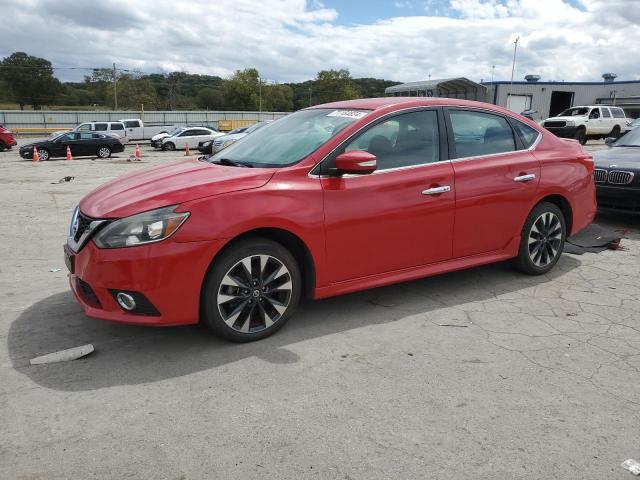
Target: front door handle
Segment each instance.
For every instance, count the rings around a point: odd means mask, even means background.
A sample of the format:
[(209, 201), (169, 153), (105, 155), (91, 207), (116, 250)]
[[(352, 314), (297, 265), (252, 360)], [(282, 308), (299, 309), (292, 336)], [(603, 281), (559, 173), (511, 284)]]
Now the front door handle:
[(424, 195), (436, 195), (448, 192), (451, 190), (451, 187), (447, 185), (443, 186), (442, 186), (430, 188), (420, 192)]
[(536, 176), (535, 174), (526, 174), (524, 175), (516, 176), (513, 180), (516, 182), (525, 182), (533, 180), (537, 177)]

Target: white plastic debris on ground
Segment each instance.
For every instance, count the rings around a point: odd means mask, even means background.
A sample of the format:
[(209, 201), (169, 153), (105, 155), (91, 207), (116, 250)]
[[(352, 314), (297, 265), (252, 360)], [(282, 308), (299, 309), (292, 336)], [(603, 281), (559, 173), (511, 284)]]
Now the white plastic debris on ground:
[(625, 461), (620, 465), (631, 473), (637, 476), (640, 475), (640, 463), (633, 459), (629, 459)]
[(30, 360), (30, 364), (35, 365), (53, 363), (69, 361), (77, 359), (88, 355), (94, 351), (94, 348), (92, 344), (88, 344), (81, 346), (59, 351), (34, 358)]

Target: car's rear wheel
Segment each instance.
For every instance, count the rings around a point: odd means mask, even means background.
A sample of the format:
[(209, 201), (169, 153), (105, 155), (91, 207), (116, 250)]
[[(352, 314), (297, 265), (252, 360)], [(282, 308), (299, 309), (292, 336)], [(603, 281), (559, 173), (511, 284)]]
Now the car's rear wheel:
[(546, 273), (552, 269), (559, 259), (562, 253), (566, 236), (566, 222), (562, 211), (554, 204), (547, 202), (540, 202), (530, 213), (522, 229), (519, 253), (515, 260), (515, 266), (525, 273), (532, 275), (540, 275)]
[(621, 133), (621, 130), (619, 126), (617, 124), (612, 130), (610, 134), (610, 137), (619, 138)]
[(300, 270), (294, 257), (288, 250), (278, 243), (268, 239), (256, 237), (242, 241), (226, 249), (216, 261), (208, 273), (204, 284), (202, 301), (203, 323), (216, 334), (226, 339), (237, 342), (249, 342), (269, 336), (282, 327), (294, 313), (300, 298), (302, 289)]
[(47, 161), (50, 159), (50, 155), (49, 151), (43, 148), (37, 150), (39, 159), (41, 161)]
[(174, 151), (176, 148), (175, 144), (171, 142), (167, 142), (162, 145), (162, 149), (166, 151)]
[(100, 158), (109, 158), (111, 155), (111, 149), (107, 146), (100, 146), (97, 150), (97, 156)]
[(587, 137), (586, 130), (584, 127), (579, 127), (574, 137), (577, 141), (578, 140), (581, 145), (585, 145), (587, 141)]

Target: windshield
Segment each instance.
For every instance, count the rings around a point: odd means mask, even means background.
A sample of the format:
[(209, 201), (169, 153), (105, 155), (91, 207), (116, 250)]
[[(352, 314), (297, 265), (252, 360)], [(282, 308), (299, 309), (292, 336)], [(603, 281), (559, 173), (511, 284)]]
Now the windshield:
[(181, 133), (183, 133), (181, 132), (187, 129), (184, 127), (177, 127), (167, 133), (170, 136), (175, 136)]
[(348, 125), (365, 116), (369, 111), (365, 110), (322, 109), (311, 109), (296, 112), (266, 125), (253, 134), (247, 136), (206, 160), (211, 162), (230, 161), (251, 166), (264, 167), (280, 167), (294, 164), (305, 158)]
[(612, 146), (617, 147), (640, 147), (640, 127), (635, 129), (631, 130), (625, 134), (612, 144)]
[(558, 116), (584, 116), (588, 114), (589, 110), (589, 108), (585, 107), (574, 107), (576, 108), (571, 108), (564, 111), (557, 115)]

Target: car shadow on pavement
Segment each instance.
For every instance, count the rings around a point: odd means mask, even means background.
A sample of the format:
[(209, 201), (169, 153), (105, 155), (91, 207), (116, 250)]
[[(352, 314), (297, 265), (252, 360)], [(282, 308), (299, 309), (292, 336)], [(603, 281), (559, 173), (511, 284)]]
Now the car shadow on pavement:
[[(563, 255), (553, 271), (544, 276), (532, 277), (515, 272), (506, 262), (317, 301), (305, 301), (291, 320), (282, 330), (267, 339), (247, 344), (233, 344), (218, 339), (199, 326), (156, 328), (122, 325), (87, 318), (69, 292), (58, 293), (39, 301), (22, 312), (9, 328), (8, 348), (13, 367), (39, 385), (56, 390), (83, 391), (118, 385), (137, 384), (159, 381), (214, 368), (254, 356), (271, 363), (293, 363), (299, 360), (298, 355), (285, 347), (307, 340), (364, 327), (398, 321), (412, 315), (422, 315), (425, 322), (433, 321), (438, 310), (486, 300), (553, 281), (580, 265), (579, 258)], [(40, 355), (82, 345), (91, 342), (96, 350), (90, 356), (70, 362), (31, 366), (28, 360)]]

